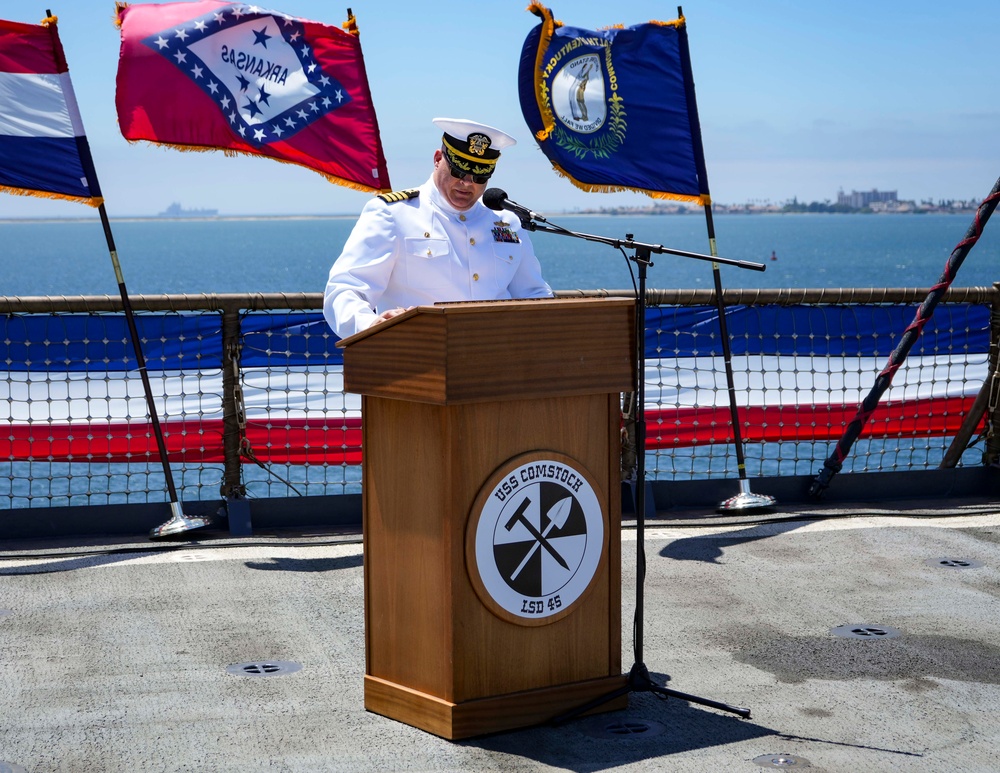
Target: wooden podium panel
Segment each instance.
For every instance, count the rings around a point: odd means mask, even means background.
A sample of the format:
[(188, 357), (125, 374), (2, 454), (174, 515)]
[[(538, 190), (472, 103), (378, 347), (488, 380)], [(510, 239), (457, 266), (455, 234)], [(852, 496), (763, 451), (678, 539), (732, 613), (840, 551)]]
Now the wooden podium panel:
[(344, 350), (345, 392), (443, 404), (629, 390), (633, 375), (634, 349), (628, 345), (633, 339), (634, 300), (625, 299), (583, 298), (452, 303), (412, 309), (340, 342)]
[[(631, 390), (634, 343), (634, 302), (618, 300), (562, 301), (461, 304), (413, 310), (396, 324), (346, 339), (345, 378), (349, 390), (363, 390), (363, 495), (365, 556), (366, 708), (451, 739), (538, 724), (625, 685), (621, 671), (620, 502), (620, 392)], [(499, 472), (522, 460), (555, 459), (583, 476), (599, 503), (600, 526), (587, 535), (600, 550), (600, 559), (583, 593), (558, 614), (534, 620), (496, 610), (480, 577), (473, 546), (478, 513)], [(625, 707), (627, 695), (601, 705), (599, 711)], [(548, 367), (542, 349), (553, 354)]]

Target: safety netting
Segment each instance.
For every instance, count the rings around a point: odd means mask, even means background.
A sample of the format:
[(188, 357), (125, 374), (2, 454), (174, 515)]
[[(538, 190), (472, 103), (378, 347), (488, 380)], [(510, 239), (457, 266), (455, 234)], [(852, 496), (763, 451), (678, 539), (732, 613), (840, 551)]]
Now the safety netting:
[[(319, 311), (248, 311), (239, 315), (237, 335), (226, 337), (218, 310), (139, 312), (135, 317), (172, 474), (182, 500), (216, 499), (235, 466), (247, 497), (280, 497), (356, 493), (361, 489), (361, 398), (344, 392), (341, 350)], [(0, 315), (0, 508), (166, 501), (163, 471), (123, 313), (34, 312)], [(916, 309), (904, 303), (735, 305), (726, 310), (739, 426), (749, 476), (813, 474), (850, 420)], [(651, 305), (646, 316), (645, 416), (647, 423), (647, 477), (656, 480), (738, 477), (717, 308), (710, 305)], [(870, 420), (843, 472), (936, 468), (983, 385), (989, 369), (990, 306), (983, 303), (944, 303), (939, 307)], [(982, 463), (974, 452), (967, 461)]]

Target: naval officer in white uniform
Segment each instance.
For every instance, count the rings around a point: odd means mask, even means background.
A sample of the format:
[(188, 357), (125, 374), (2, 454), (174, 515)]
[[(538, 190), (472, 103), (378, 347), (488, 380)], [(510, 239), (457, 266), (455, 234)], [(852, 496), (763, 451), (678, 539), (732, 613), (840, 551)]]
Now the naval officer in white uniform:
[(544, 279), (530, 241), (515, 214), (490, 210), (480, 200), (503, 148), (514, 145), (516, 141), (506, 133), (492, 127), (462, 119), (435, 118), (434, 123), (444, 131), (441, 148), (434, 151), (432, 177), (418, 188), (379, 195), (368, 202), (330, 273), (324, 296), (324, 316), (339, 338), (347, 337), (415, 306), (448, 301), (551, 297), (553, 292)]

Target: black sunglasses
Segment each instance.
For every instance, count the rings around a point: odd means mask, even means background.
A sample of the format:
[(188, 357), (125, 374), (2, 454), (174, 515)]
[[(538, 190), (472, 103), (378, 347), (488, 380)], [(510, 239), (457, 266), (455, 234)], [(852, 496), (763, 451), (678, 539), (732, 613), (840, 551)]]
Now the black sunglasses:
[(480, 185), (487, 183), (490, 178), (489, 174), (485, 176), (479, 175), (472, 175), (458, 169), (449, 163), (450, 172), (453, 178), (460, 180), (470, 177), (473, 182)]

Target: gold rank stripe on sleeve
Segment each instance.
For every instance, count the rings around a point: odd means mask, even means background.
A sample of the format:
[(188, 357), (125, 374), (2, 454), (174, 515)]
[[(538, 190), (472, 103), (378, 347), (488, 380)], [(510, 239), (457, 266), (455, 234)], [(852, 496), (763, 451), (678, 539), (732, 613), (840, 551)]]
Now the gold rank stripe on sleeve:
[(416, 198), (419, 194), (419, 189), (415, 188), (379, 194), (377, 197), (387, 203), (393, 203)]

